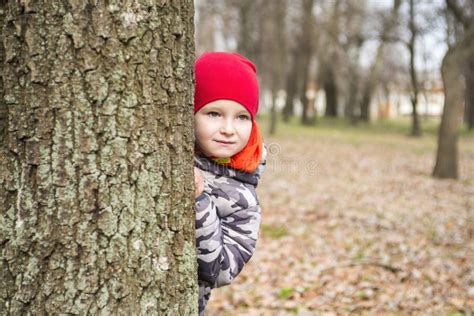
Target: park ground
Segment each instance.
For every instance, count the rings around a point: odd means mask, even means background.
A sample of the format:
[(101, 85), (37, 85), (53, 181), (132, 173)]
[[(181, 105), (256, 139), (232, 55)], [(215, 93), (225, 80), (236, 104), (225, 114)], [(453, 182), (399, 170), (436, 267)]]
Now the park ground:
[[(431, 177), (435, 159), (437, 121), (423, 121), (424, 135), (420, 138), (408, 137), (409, 119), (400, 119), (350, 127), (340, 120), (322, 120), (314, 127), (302, 127), (294, 123), (279, 126), (276, 136), (264, 137), (269, 150), (268, 164), (258, 189), (262, 210), (262, 224), (255, 254), (238, 278), (229, 286), (213, 290), (207, 311), (209, 315), (468, 315), (474, 310), (474, 132), (462, 131), (459, 144), (460, 180), (441, 180)], [(262, 117), (261, 124), (263, 132), (267, 129), (266, 118)]]

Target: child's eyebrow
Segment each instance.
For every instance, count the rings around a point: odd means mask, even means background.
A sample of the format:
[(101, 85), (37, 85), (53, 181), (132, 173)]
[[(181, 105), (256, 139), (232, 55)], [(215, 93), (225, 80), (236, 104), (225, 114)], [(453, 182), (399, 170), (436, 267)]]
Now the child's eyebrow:
[[(210, 107), (205, 109), (206, 112), (213, 111), (222, 111), (222, 108), (218, 106), (210, 106)], [(243, 110), (239, 110), (235, 115), (245, 115), (250, 116), (250, 114), (244, 108)]]
[(219, 107), (215, 106), (212, 106), (207, 108), (206, 107), (205, 111), (216, 111), (220, 110)]

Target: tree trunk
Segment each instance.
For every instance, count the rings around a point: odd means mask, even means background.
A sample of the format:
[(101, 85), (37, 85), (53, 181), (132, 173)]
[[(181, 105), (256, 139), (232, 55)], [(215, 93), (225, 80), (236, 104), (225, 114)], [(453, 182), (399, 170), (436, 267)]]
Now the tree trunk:
[[(303, 103), (305, 99), (308, 72), (312, 53), (312, 45), (311, 35), (313, 24), (313, 15), (312, 11), (314, 0), (303, 0), (302, 6), (300, 30), (297, 39), (296, 44), (292, 51), (292, 65), (287, 79), (286, 92), (287, 93), (285, 106), (283, 112), (283, 121), (288, 122), (290, 117), (294, 115), (294, 106), (293, 102), (295, 98), (299, 98)], [(303, 104), (303, 112), (307, 110), (307, 105)], [(305, 115), (304, 113), (301, 121)]]
[(469, 130), (474, 129), (474, 71), (474, 52), (470, 57), (465, 70), (465, 88), (466, 86), (465, 93), (465, 105), (464, 120)]
[(416, 36), (418, 31), (415, 24), (415, 7), (414, 0), (409, 0), (410, 11), (410, 16), (409, 27), (411, 34), (410, 40), (408, 44), (408, 48), (410, 53), (410, 75), (412, 86), (412, 93), (411, 97), (412, 107), (412, 121), (411, 136), (421, 136), (421, 131), (418, 112), (417, 110), (419, 90), (417, 78), (417, 74), (416, 70), (415, 59)]
[(303, 0), (303, 12), (302, 27), (303, 25), (300, 41), (300, 45), (301, 55), (298, 61), (300, 64), (298, 76), (303, 77), (302, 84), (298, 92), (303, 108), (301, 123), (304, 125), (310, 125), (311, 121), (308, 115), (308, 111), (310, 107), (310, 101), (307, 97), (307, 91), (310, 74), (310, 64), (313, 51), (312, 30), (314, 24), (313, 21), (314, 18), (312, 9), (314, 4), (314, 0)]
[(360, 72), (358, 63), (362, 46), (364, 42), (364, 38), (359, 38), (356, 43), (354, 56), (350, 64), (349, 89), (349, 94), (345, 108), (344, 114), (349, 120), (352, 125), (356, 125), (358, 121), (358, 117), (357, 112), (359, 109), (359, 103), (358, 103)]
[(298, 68), (299, 52), (298, 48), (295, 48), (292, 53), (291, 58), (291, 67), (290, 67), (286, 82), (286, 96), (285, 105), (283, 109), (283, 121), (287, 123), (294, 114), (294, 99), (297, 93), (298, 81), (299, 77), (298, 76)]
[(201, 54), (206, 50), (211, 51), (216, 51), (217, 43), (215, 35), (217, 26), (215, 22), (214, 15), (215, 15), (214, 8), (210, 6), (206, 3), (201, 1), (202, 2), (196, 2), (196, 6), (195, 10), (200, 13), (196, 15), (195, 19), (196, 25), (196, 38), (195, 42), (197, 43), (196, 52), (197, 56)]
[(391, 14), (389, 18), (384, 25), (379, 45), (377, 49), (376, 55), (370, 71), (368, 80), (363, 91), (362, 97), (360, 105), (360, 116), (361, 120), (366, 121), (370, 121), (370, 106), (372, 99), (372, 97), (376, 89), (382, 67), (383, 54), (388, 37), (396, 23), (398, 19), (398, 15), (399, 9), (401, 5), (402, 0), (394, 0), (393, 8)]
[(309, 79), (309, 75), (307, 72), (303, 82), (303, 87), (301, 90), (300, 101), (303, 107), (302, 111), (301, 122), (302, 125), (310, 125), (314, 122), (309, 118), (309, 113), (311, 105), (310, 99), (307, 96), (307, 92)]
[(462, 70), (468, 58), (474, 50), (474, 30), (472, 27), (469, 32), (466, 32), (465, 38), (449, 49), (443, 60), (442, 67), (442, 74), (445, 93), (445, 103), (440, 127), (438, 137), (438, 145), (435, 168), (434, 166), (433, 176), (440, 178), (458, 178), (458, 151), (457, 144), (459, 127), (462, 121), (462, 117), (464, 94), (462, 76)]
[(339, 38), (341, 32), (340, 30), (341, 0), (335, 0), (333, 7), (333, 12), (328, 23), (328, 32), (329, 34), (327, 47), (319, 54), (323, 56), (323, 62), (320, 64), (323, 70), (321, 74), (322, 76), (322, 84), (325, 94), (325, 117), (337, 117), (338, 97), (338, 90), (335, 73), (337, 65), (339, 64), (337, 49), (341, 46)]
[(238, 0), (239, 24), (239, 35), (237, 51), (252, 60), (255, 60), (255, 44), (257, 44), (254, 40), (253, 31), (255, 28), (255, 22), (253, 16), (255, 14), (256, 4), (254, 0)]
[[(273, 35), (271, 35), (271, 44), (268, 46), (272, 48), (269, 53), (272, 63), (269, 67), (270, 78), (272, 99), (270, 121), (270, 127), (269, 134), (273, 136), (276, 132), (277, 124), (277, 113), (276, 104), (278, 92), (282, 87), (283, 83), (284, 64), (285, 56), (284, 50), (285, 44), (285, 30), (286, 0), (275, 0), (271, 2), (272, 10), (272, 17), (270, 26), (273, 31)], [(272, 34), (272, 32), (267, 33)]]
[(194, 51), (193, 1), (185, 1), (169, 4), (162, 1), (116, 5), (107, 3), (54, 1), (40, 2), (9, 1), (4, 24), (5, 62), (3, 66), (6, 104), (9, 124), (0, 153), (0, 248), (1, 253), (0, 310), (10, 315), (81, 314), (130, 315), (147, 314), (191, 315), (197, 313), (197, 293), (193, 201), (193, 147), (192, 86)]
[(326, 100), (325, 117), (337, 117), (337, 86), (335, 81), (334, 72), (333, 66), (329, 66), (325, 73), (324, 84), (324, 88)]
[(0, 0), (0, 147), (3, 143), (5, 134), (7, 130), (7, 121), (8, 123), (7, 110), (6, 105), (4, 99), (4, 95), (3, 72), (3, 66), (5, 58), (5, 52), (3, 42), (3, 29), (5, 18), (6, 0)]
[(349, 83), (349, 95), (345, 108), (345, 115), (349, 120), (352, 125), (353, 125), (357, 124), (358, 118), (356, 114), (356, 108), (358, 97), (357, 98), (358, 88), (358, 84), (359, 76), (357, 70), (358, 69), (353, 69), (350, 76)]
[(269, 133), (270, 135), (274, 135), (276, 132), (277, 119), (276, 102), (276, 92), (274, 91), (272, 91), (272, 102), (270, 116), (270, 126)]

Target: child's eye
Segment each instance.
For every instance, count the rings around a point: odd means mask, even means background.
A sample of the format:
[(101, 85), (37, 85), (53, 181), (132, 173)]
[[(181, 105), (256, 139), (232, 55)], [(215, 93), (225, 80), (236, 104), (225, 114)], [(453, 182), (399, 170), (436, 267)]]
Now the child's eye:
[(250, 120), (250, 117), (248, 115), (242, 114), (243, 115), (239, 115), (238, 118), (240, 120)]
[(212, 112), (208, 112), (207, 115), (211, 117), (218, 117), (221, 115), (217, 112), (211, 111)]

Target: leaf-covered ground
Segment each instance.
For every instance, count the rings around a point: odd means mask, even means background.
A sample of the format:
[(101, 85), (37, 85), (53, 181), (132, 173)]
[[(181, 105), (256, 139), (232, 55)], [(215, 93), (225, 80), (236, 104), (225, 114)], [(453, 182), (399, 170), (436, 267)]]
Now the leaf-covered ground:
[(281, 127), (277, 136), (265, 139), (269, 149), (268, 166), (258, 190), (263, 210), (261, 232), (255, 255), (232, 285), (214, 290), (207, 310), (208, 315), (462, 315), (474, 311), (474, 135), (465, 133), (460, 141), (460, 180), (437, 180), (430, 177), (434, 164), (437, 138), (431, 133), (417, 140), (398, 133), (374, 129)]

